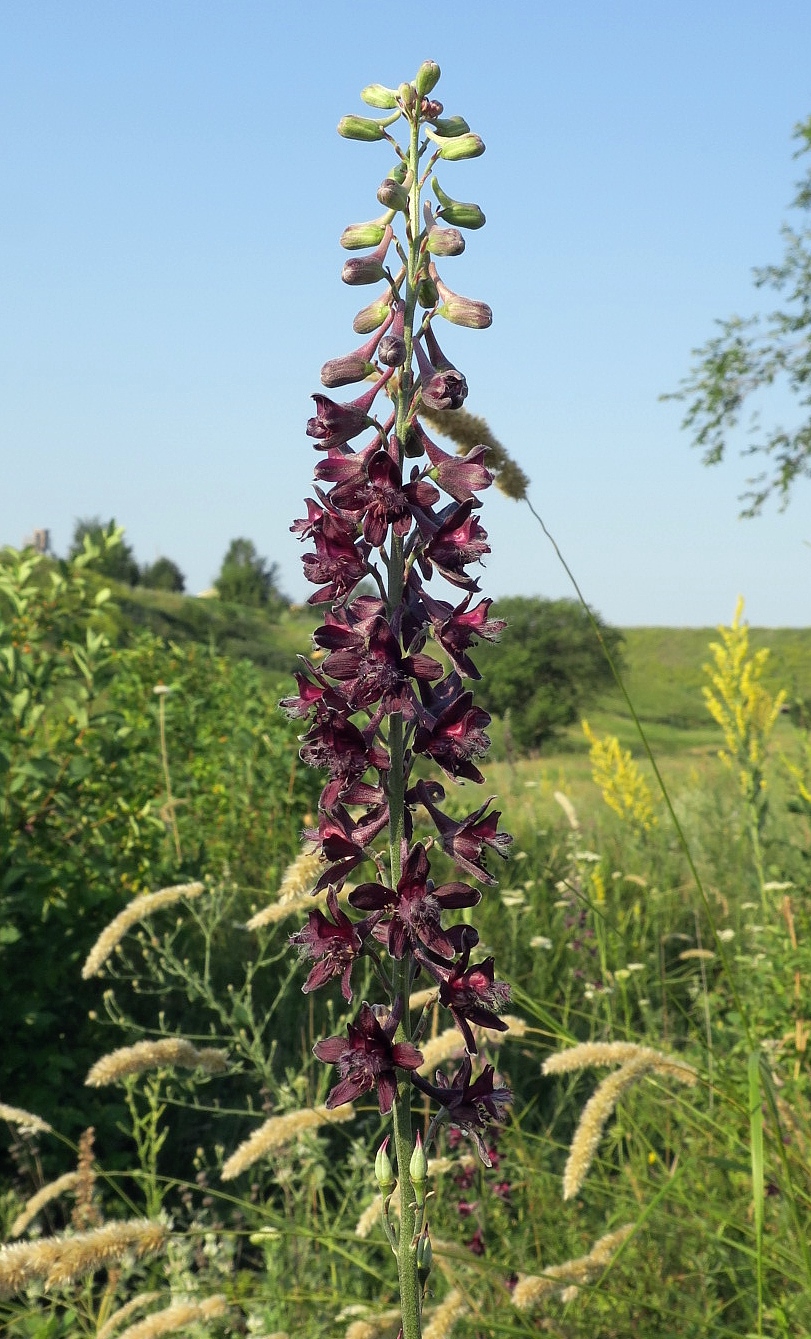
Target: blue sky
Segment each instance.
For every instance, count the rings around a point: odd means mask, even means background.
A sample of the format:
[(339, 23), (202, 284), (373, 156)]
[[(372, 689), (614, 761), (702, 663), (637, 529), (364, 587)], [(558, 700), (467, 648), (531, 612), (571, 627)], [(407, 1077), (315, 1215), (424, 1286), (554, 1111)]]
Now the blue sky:
[[(532, 478), (532, 499), (560, 544), (591, 603), (616, 624), (708, 625), (729, 619), (741, 592), (753, 624), (802, 625), (809, 621), (809, 483), (801, 484), (788, 511), (740, 522), (738, 499), (752, 464), (735, 458), (707, 471), (679, 428), (680, 407), (658, 401), (688, 371), (690, 350), (711, 335), (714, 319), (757, 307), (750, 268), (780, 258), (779, 229), (803, 166), (793, 160), (792, 127), (811, 113), (811, 5), (787, 0), (671, 4), (585, 0), (394, 6), (211, 0), (5, 0), (0, 13), (0, 167), (5, 193), (0, 218), (0, 543), (18, 544), (36, 526), (50, 527), (57, 552), (66, 549), (76, 516), (117, 516), (144, 562), (164, 552), (180, 563), (192, 591), (208, 587), (230, 538), (245, 534), (282, 567), (284, 588), (296, 599), (308, 594), (289, 524), (301, 511), (316, 456), (303, 432), (322, 362), (354, 346), (351, 319), (360, 302), (340, 281), (342, 227), (376, 214), (375, 188), (391, 164), (385, 146), (342, 142), (333, 130), (341, 114), (362, 111), (357, 92), (368, 82), (400, 83), (428, 56), (443, 66), (439, 95), (449, 113), (462, 113), (489, 146), (484, 158), (446, 167), (441, 183), (454, 197), (479, 201), (489, 222), (442, 271), (452, 288), (489, 301), (496, 319), (487, 333), (448, 328), (444, 348), (468, 377), (470, 410), (483, 414)], [(481, 585), (490, 594), (569, 594), (567, 579), (528, 511), (490, 491), (483, 512), (493, 550)]]

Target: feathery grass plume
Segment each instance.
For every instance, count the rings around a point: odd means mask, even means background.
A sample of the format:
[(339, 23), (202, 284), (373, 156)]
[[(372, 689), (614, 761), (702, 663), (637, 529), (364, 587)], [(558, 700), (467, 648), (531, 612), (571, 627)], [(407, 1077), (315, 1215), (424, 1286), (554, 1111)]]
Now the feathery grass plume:
[(445, 1030), (421, 1045), (423, 1061), (416, 1072), (422, 1075), (431, 1075), (437, 1066), (447, 1060), (458, 1056), (464, 1049), (465, 1044), (462, 1036), (458, 1029), (454, 1027)]
[(18, 1126), (23, 1134), (40, 1133), (52, 1133), (52, 1127), (45, 1121), (37, 1115), (15, 1107), (0, 1102), (0, 1120), (4, 1120), (10, 1124)]
[(224, 1295), (216, 1294), (200, 1302), (189, 1301), (176, 1303), (160, 1311), (153, 1313), (119, 1333), (118, 1339), (155, 1339), (156, 1336), (185, 1330), (188, 1325), (226, 1316), (228, 1309), (228, 1303)]
[(79, 1180), (79, 1175), (78, 1171), (71, 1171), (45, 1185), (28, 1200), (12, 1224), (9, 1235), (14, 1238), (22, 1234), (44, 1206), (76, 1186)]
[(667, 1074), (690, 1084), (696, 1082), (696, 1074), (689, 1066), (672, 1063), (663, 1065), (655, 1053), (637, 1056), (625, 1062), (621, 1067), (602, 1081), (584, 1108), (572, 1140), (563, 1178), (563, 1199), (568, 1200), (574, 1197), (581, 1188), (596, 1153), (605, 1126), (623, 1092), (645, 1074), (654, 1071)]
[(484, 418), (472, 415), (463, 408), (450, 411), (441, 411), (428, 408), (423, 401), (419, 416), (442, 434), (449, 438), (460, 448), (459, 454), (466, 455), (477, 446), (482, 445), (487, 447), (485, 463), (495, 474), (495, 484), (506, 496), (514, 500), (522, 500), (526, 498), (530, 480), (526, 474), (510, 456), (506, 449), (495, 436)]
[(557, 790), (553, 793), (553, 797), (563, 811), (566, 817), (570, 827), (574, 831), (579, 831), (580, 825), (576, 810), (572, 802), (566, 794), (561, 791)]
[(276, 923), (303, 906), (318, 905), (318, 902), (325, 900), (326, 894), (310, 900), (310, 895), (322, 869), (322, 862), (319, 853), (302, 851), (285, 870), (275, 901), (263, 908), (247, 921), (248, 930), (255, 930), (267, 925)]
[(321, 1106), (289, 1112), (280, 1116), (272, 1117), (250, 1135), (225, 1162), (221, 1175), (222, 1180), (233, 1179), (262, 1158), (293, 1141), (302, 1133), (322, 1126), (346, 1122), (354, 1117), (355, 1111), (350, 1102), (334, 1110)]
[(412, 993), (409, 998), (409, 1006), (410, 1010), (415, 1011), (423, 1008), (433, 999), (438, 999), (437, 987), (434, 986)]
[(618, 1250), (634, 1230), (634, 1224), (628, 1224), (600, 1238), (588, 1254), (557, 1265), (550, 1266), (540, 1275), (521, 1275), (512, 1293), (512, 1305), (520, 1311), (529, 1311), (551, 1295), (557, 1293), (562, 1301), (572, 1300), (582, 1285), (588, 1283), (605, 1268)]
[(82, 1277), (110, 1264), (116, 1263), (131, 1252), (137, 1259), (160, 1252), (168, 1237), (167, 1228), (162, 1224), (146, 1220), (132, 1220), (107, 1224), (90, 1232), (42, 1238), (32, 1242), (18, 1243), (0, 1248), (0, 1295), (10, 1295), (26, 1288), (33, 1282), (42, 1282), (46, 1289), (67, 1285)]
[(454, 1288), (450, 1291), (436, 1308), (433, 1313), (430, 1321), (423, 1331), (423, 1339), (448, 1339), (457, 1321), (467, 1313), (469, 1309), (460, 1291)]
[(589, 754), (594, 782), (600, 789), (604, 802), (622, 819), (637, 825), (644, 831), (650, 831), (658, 822), (650, 789), (641, 770), (630, 751), (622, 748), (617, 737), (608, 735), (601, 739), (596, 736), (585, 719), (581, 723), (584, 734), (590, 745)]
[(400, 1324), (401, 1315), (399, 1307), (374, 1315), (366, 1315), (351, 1322), (345, 1333), (345, 1339), (378, 1339), (389, 1329)]
[(125, 1077), (159, 1067), (178, 1066), (190, 1069), (201, 1068), (207, 1073), (222, 1073), (227, 1067), (227, 1053), (211, 1048), (197, 1049), (193, 1044), (182, 1038), (165, 1038), (155, 1041), (143, 1041), (128, 1047), (120, 1048), (99, 1059), (92, 1067), (84, 1081), (87, 1086), (100, 1087), (116, 1082)]
[[(362, 1213), (356, 1225), (354, 1236), (363, 1239), (368, 1239), (373, 1229), (380, 1223), (384, 1199), (383, 1194), (377, 1194)], [(398, 1196), (394, 1196), (391, 1201), (390, 1212), (396, 1216), (400, 1215), (400, 1201)], [(432, 1175), (431, 1160), (428, 1161), (428, 1175)]]
[(640, 1057), (647, 1057), (651, 1063), (651, 1068), (667, 1073), (677, 1070), (685, 1083), (695, 1083), (697, 1076), (696, 1071), (686, 1062), (652, 1048), (631, 1042), (585, 1042), (552, 1054), (543, 1062), (542, 1073), (546, 1075), (574, 1072), (590, 1067), (599, 1067), (622, 1064)]
[(82, 970), (83, 980), (97, 974), (131, 927), (160, 909), (186, 899), (197, 897), (204, 891), (205, 885), (199, 881), (172, 886), (150, 893), (138, 896), (114, 918), (101, 934), (90, 952)]
[(94, 1127), (88, 1127), (81, 1134), (78, 1146), (77, 1177), (71, 1221), (72, 1227), (79, 1232), (101, 1225), (103, 1218), (95, 1199), (95, 1190), (97, 1177), (94, 1162)]
[(109, 1316), (106, 1322), (98, 1329), (95, 1339), (109, 1339), (122, 1323), (137, 1311), (160, 1300), (162, 1294), (158, 1291), (149, 1291), (132, 1298)]

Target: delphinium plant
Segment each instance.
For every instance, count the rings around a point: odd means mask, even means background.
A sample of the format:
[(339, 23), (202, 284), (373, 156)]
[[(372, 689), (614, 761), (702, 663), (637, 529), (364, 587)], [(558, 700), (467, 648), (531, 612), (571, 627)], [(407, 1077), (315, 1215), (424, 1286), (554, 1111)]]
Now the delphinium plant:
[[(436, 264), (465, 250), (464, 230), (478, 230), (486, 221), (479, 206), (451, 199), (436, 177), (440, 165), (481, 155), (485, 146), (460, 115), (447, 118), (434, 95), (440, 68), (427, 60), (412, 81), (394, 89), (372, 84), (360, 95), (381, 117), (344, 116), (337, 129), (345, 139), (390, 145), (395, 161), (376, 193), (384, 214), (345, 229), (340, 243), (351, 252), (341, 276), (349, 286), (384, 285), (353, 321), (362, 346), (323, 365), (320, 379), (327, 390), (371, 381), (357, 398), (339, 402), (320, 392), (306, 432), (320, 453), (306, 516), (291, 528), (310, 547), (303, 557), (305, 576), (318, 587), (309, 603), (327, 608), (313, 639), (322, 659), (297, 673), (298, 693), (282, 704), (292, 716), (310, 719), (301, 750), (303, 761), (328, 772), (312, 837), (325, 863), (314, 891), (327, 891), (327, 913), (315, 908), (291, 941), (312, 965), (303, 990), (311, 991), (337, 978), (349, 1003), (357, 961), (370, 960), (380, 999), (362, 1002), (346, 1036), (325, 1037), (314, 1048), (319, 1059), (336, 1067), (338, 1080), (326, 1099), (329, 1109), (372, 1094), (393, 1128), (376, 1155), (375, 1170), (384, 1200), (384, 1228), (397, 1258), (404, 1339), (418, 1339), (431, 1251), (426, 1208), (426, 1148), (444, 1122), (470, 1135), (486, 1162), (483, 1129), (502, 1118), (510, 1096), (488, 1064), (474, 1077), (477, 1043), (473, 1027), (505, 1029), (499, 1012), (508, 1001), (508, 986), (495, 979), (493, 958), (476, 961), (477, 932), (470, 923), (442, 924), (446, 913), (475, 906), (494, 879), (485, 862), (488, 849), (505, 857), (510, 840), (489, 800), (459, 820), (444, 812), (445, 789), (430, 773), (432, 763), (453, 783), (484, 781), (476, 761), (488, 748), (488, 714), (475, 705), (467, 681), (480, 678), (469, 652), (478, 638), (494, 639), (501, 629), (469, 568), (489, 552), (477, 495), (493, 482), (481, 445), (458, 457), (441, 449), (421, 426), (420, 411), (456, 411), (468, 395), (465, 378), (441, 348), (436, 330), (443, 322), (480, 331), (492, 324), (489, 306), (451, 291)], [(454, 1077), (423, 1078), (419, 1044), (428, 1014), (413, 1019), (409, 996), (417, 975), (430, 982), (464, 1038), (466, 1054)], [(446, 851), (466, 879), (434, 885), (430, 852)], [(433, 1103), (425, 1143), (413, 1129), (412, 1101)], [(437, 575), (449, 584), (451, 599), (426, 588)], [(431, 836), (417, 841), (416, 824), (431, 825)], [(399, 1179), (399, 1216), (388, 1212)]]

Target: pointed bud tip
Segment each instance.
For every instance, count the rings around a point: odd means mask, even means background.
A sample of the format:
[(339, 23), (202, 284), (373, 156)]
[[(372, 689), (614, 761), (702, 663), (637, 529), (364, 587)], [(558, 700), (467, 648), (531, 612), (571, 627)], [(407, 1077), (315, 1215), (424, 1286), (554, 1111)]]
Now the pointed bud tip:
[(441, 74), (440, 66), (434, 61), (429, 60), (422, 62), (415, 79), (414, 86), (420, 97), (424, 97), (431, 92), (439, 81)]

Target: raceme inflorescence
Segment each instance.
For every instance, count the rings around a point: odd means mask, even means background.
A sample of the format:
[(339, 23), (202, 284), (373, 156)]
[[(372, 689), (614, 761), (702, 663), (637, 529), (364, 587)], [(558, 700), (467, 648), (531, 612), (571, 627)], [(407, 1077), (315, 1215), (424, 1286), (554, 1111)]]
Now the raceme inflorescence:
[[(420, 410), (454, 412), (465, 401), (468, 383), (440, 345), (438, 326), (485, 329), (493, 320), (489, 306), (448, 288), (436, 267), (465, 250), (465, 234), (486, 222), (480, 207), (451, 198), (437, 179), (445, 164), (479, 156), (485, 146), (461, 116), (446, 117), (434, 95), (440, 68), (427, 60), (413, 81), (393, 90), (374, 83), (360, 97), (383, 116), (346, 116), (337, 127), (343, 138), (389, 146), (395, 162), (377, 190), (381, 216), (346, 228), (340, 242), (349, 253), (341, 277), (350, 286), (383, 285), (353, 320), (361, 346), (324, 364), (320, 379), (327, 390), (363, 383), (356, 398), (339, 401), (319, 392), (306, 430), (319, 454), (305, 516), (290, 528), (309, 546), (302, 559), (306, 578), (317, 587), (309, 602), (326, 610), (314, 636), (316, 652), (297, 675), (297, 692), (281, 704), (290, 715), (308, 721), (300, 756), (328, 774), (319, 803), (318, 826), (307, 834), (323, 862), (314, 890), (328, 895), (291, 940), (310, 967), (305, 992), (335, 981), (350, 1004), (358, 961), (370, 963), (383, 1000), (362, 1002), (346, 1034), (319, 1040), (314, 1053), (338, 1072), (326, 1104), (330, 1110), (371, 1093), (394, 1127), (375, 1159), (386, 1233), (398, 1260), (404, 1339), (417, 1339), (431, 1251), (426, 1214), (426, 1150), (412, 1131), (412, 1091), (434, 1104), (426, 1144), (445, 1121), (472, 1137), (486, 1162), (483, 1129), (502, 1118), (510, 1096), (488, 1064), (474, 1077), (478, 1028), (506, 1030), (500, 1014), (509, 999), (508, 987), (497, 979), (492, 957), (477, 961), (478, 933), (469, 920), (447, 925), (448, 913), (473, 908), (494, 879), (487, 866), (488, 850), (505, 857), (511, 838), (500, 830), (491, 799), (459, 819), (444, 812), (445, 788), (431, 773), (432, 764), (452, 783), (484, 781), (477, 762), (488, 748), (488, 715), (475, 704), (469, 682), (480, 678), (470, 653), (478, 639), (493, 640), (501, 629), (470, 570), (489, 550), (478, 495), (493, 482), (482, 445), (461, 456), (446, 452), (431, 439), (420, 421)], [(419, 1044), (427, 1013), (414, 1022), (409, 1000), (418, 975), (432, 987), (430, 1001), (448, 1009), (465, 1052), (454, 1076), (424, 1077)], [(431, 876), (431, 852), (444, 851), (464, 877), (437, 884)], [(400, 1185), (400, 1216), (388, 1213), (398, 1177)], [(438, 577), (446, 583), (442, 593), (427, 590)], [(431, 835), (418, 841), (417, 825), (427, 826)]]

